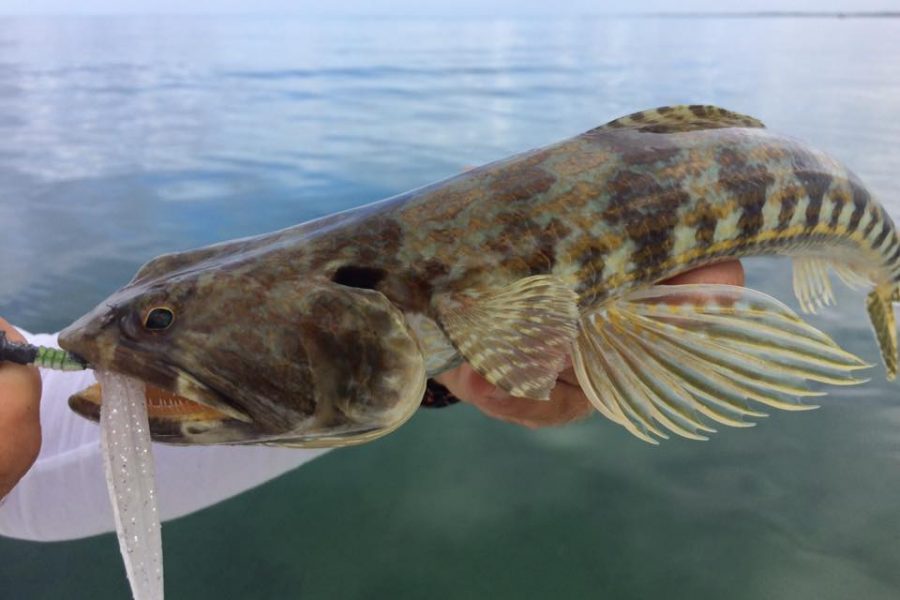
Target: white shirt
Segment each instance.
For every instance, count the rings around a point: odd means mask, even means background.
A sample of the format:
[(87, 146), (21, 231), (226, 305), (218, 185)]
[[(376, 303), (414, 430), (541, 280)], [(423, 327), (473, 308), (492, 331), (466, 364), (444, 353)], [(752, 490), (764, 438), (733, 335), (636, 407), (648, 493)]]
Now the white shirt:
[[(93, 371), (63, 372), (42, 369), (43, 391), (40, 412), (43, 439), (40, 453), (36, 463), (0, 505), (0, 535), (38, 541), (60, 541), (90, 536), (114, 530), (114, 523), (101, 460), (98, 425), (75, 414), (68, 408), (67, 401), (70, 395), (94, 383)], [(180, 517), (214, 504), (259, 485), (307, 462), (326, 451), (322, 449), (308, 450), (250, 446), (206, 446), (184, 447), (153, 444), (160, 517), (165, 520)], [(22, 331), (29, 343), (57, 347), (56, 334), (33, 335)]]

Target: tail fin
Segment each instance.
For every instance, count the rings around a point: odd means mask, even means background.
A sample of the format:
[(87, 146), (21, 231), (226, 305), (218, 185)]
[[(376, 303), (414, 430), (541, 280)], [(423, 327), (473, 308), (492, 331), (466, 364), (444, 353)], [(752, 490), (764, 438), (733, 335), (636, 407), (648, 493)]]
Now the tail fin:
[(878, 285), (867, 297), (866, 305), (870, 318), (881, 352), (887, 375), (888, 380), (892, 380), (897, 376), (898, 358), (897, 335), (895, 319), (892, 303), (900, 301), (900, 289), (893, 283)]

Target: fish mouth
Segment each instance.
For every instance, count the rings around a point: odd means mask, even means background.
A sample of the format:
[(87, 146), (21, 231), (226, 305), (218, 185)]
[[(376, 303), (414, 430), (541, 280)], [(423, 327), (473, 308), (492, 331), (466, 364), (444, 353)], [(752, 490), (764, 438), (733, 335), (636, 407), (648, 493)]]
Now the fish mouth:
[[(376, 426), (357, 426), (342, 428), (327, 428), (322, 431), (310, 431), (299, 435), (288, 432), (275, 433), (263, 430), (259, 425), (247, 417), (239, 420), (209, 405), (145, 382), (144, 387), (144, 398), (148, 416), (148, 426), (152, 441), (174, 445), (202, 445), (225, 444), (235, 445), (270, 444), (292, 447), (317, 448), (360, 444), (384, 435), (384, 428)], [(99, 423), (103, 399), (101, 385), (96, 383), (69, 397), (69, 406), (76, 414)]]
[[(60, 334), (59, 345), (69, 352), (83, 357), (96, 369), (105, 369), (125, 376), (134, 377), (143, 382), (150, 434), (154, 441), (172, 444), (204, 444), (245, 443), (251, 439), (258, 439), (264, 435), (259, 425), (226, 394), (212, 383), (167, 360), (150, 361), (142, 359), (141, 348), (128, 339), (123, 339), (118, 343), (111, 343), (101, 329), (115, 320), (115, 312), (98, 309), (69, 327)], [(69, 406), (76, 414), (99, 423), (103, 391), (98, 383), (76, 393), (69, 398)]]
[[(149, 383), (144, 383), (144, 398), (148, 416), (148, 422), (151, 438), (155, 441), (171, 444), (204, 444), (243, 443), (261, 435), (249, 418), (244, 415), (239, 419), (230, 414), (206, 404)], [(68, 404), (74, 412), (92, 421), (99, 422), (102, 402), (102, 388), (98, 382), (70, 396)], [(213, 390), (209, 390), (213, 394), (217, 393)]]

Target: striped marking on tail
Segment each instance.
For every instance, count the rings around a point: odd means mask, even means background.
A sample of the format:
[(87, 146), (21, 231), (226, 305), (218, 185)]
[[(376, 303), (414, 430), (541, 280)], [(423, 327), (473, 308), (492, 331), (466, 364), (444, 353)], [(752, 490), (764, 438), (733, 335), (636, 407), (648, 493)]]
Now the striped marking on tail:
[(895, 283), (878, 285), (868, 296), (866, 305), (884, 363), (888, 380), (892, 380), (896, 377), (898, 361), (897, 336), (895, 318), (892, 302), (900, 301), (900, 293)]

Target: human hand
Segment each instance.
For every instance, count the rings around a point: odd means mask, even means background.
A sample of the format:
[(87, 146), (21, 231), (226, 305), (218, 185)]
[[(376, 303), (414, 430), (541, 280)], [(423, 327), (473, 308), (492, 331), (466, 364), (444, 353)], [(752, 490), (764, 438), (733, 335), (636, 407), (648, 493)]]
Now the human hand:
[[(41, 394), (41, 378), (37, 368), (10, 363), (0, 363), (0, 500), (10, 491), (36, 460), (41, 444), (41, 433), (39, 415), (39, 405)], [(0, 317), (0, 330), (5, 331), (10, 341), (25, 342), (21, 334), (7, 322)]]
[[(490, 417), (532, 428), (564, 424), (588, 416), (594, 409), (580, 387), (573, 369), (569, 368), (560, 373), (555, 387), (551, 393), (549, 401), (544, 401), (513, 397), (488, 381), (466, 363), (436, 377), (437, 381), (446, 387), (456, 397), (475, 406)], [(689, 271), (664, 282), (668, 284), (696, 284), (703, 283), (737, 285), (744, 285), (744, 272), (740, 261), (733, 260)]]

